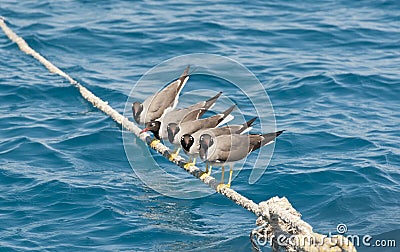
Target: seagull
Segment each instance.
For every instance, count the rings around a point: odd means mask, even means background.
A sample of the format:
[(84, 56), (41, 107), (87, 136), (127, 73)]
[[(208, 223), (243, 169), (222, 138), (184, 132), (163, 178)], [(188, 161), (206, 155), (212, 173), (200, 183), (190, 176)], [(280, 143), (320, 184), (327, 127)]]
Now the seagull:
[(235, 109), (236, 105), (234, 105), (223, 112), (207, 118), (195, 120), (188, 120), (187, 121), (185, 117), (179, 124), (175, 123), (169, 123), (167, 126), (168, 140), (174, 145), (178, 147), (177, 151), (173, 154), (171, 154), (170, 160), (175, 159), (178, 154), (180, 150), (180, 141), (181, 137), (185, 134), (192, 134), (197, 131), (201, 129), (208, 128), (213, 128), (226, 123), (230, 121), (234, 118), (230, 113)]
[[(230, 187), (232, 178), (233, 168), (233, 163), (244, 158), (253, 151), (258, 149), (263, 146), (273, 143), (275, 140), (283, 131), (276, 131), (278, 132), (263, 134), (253, 134), (243, 135), (237, 134), (227, 135), (223, 135), (215, 137), (209, 134), (202, 134), (199, 141), (200, 145), (199, 154), (200, 158), (205, 161), (210, 165), (210, 169), (209, 173), (211, 174), (212, 165), (222, 166), (221, 184), (219, 185), (218, 190), (222, 187)], [(224, 185), (224, 167), (227, 163), (230, 167), (230, 173), (228, 183)]]
[(178, 102), (179, 94), (189, 78), (189, 73), (190, 66), (187, 67), (180, 77), (175, 81), (170, 84), (166, 87), (153, 95), (149, 97), (142, 103), (135, 101), (132, 105), (133, 116), (135, 120), (139, 125), (143, 125), (148, 122), (161, 118), (169, 111), (173, 110), (176, 106)]
[[(181, 138), (180, 142), (182, 147), (185, 152), (190, 158), (188, 165), (195, 165), (197, 156), (199, 155), (200, 144), (199, 142), (200, 136), (204, 134), (208, 134), (216, 137), (222, 135), (239, 134), (243, 134), (248, 132), (252, 129), (252, 125), (257, 118), (256, 116), (248, 121), (241, 125), (231, 125), (218, 128), (210, 128), (202, 129), (192, 134), (184, 134)], [(206, 173), (208, 173), (208, 164), (206, 167)]]
[(198, 119), (208, 110), (212, 108), (219, 97), (221, 96), (222, 92), (219, 92), (218, 94), (208, 100), (199, 102), (193, 105), (186, 108), (176, 109), (167, 113), (161, 118), (146, 123), (146, 128), (141, 131), (140, 134), (147, 131), (151, 131), (157, 140), (161, 140), (168, 139), (167, 125), (170, 123), (174, 123), (179, 124), (182, 120), (193, 121)]

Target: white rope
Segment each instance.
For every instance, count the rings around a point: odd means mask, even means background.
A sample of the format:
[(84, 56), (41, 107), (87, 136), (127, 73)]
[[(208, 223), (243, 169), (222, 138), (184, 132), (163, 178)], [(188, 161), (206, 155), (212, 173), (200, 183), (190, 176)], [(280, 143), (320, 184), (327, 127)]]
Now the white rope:
[[(244, 208), (258, 216), (256, 224), (263, 227), (252, 233), (252, 237), (257, 237), (264, 236), (264, 238), (269, 240), (270, 245), (276, 250), (297, 251), (356, 251), (353, 245), (346, 239), (342, 237), (344, 242), (335, 244), (334, 246), (312, 246), (308, 243), (301, 246), (288, 245), (282, 246), (277, 246), (276, 238), (282, 234), (286, 236), (295, 235), (312, 236), (321, 239), (322, 235), (313, 232), (311, 226), (300, 218), (301, 215), (296, 211), (285, 197), (281, 198), (275, 197), (258, 204), (240, 194), (233, 189), (224, 187), (218, 190), (219, 182), (214, 178), (210, 176), (206, 177), (200, 177), (204, 173), (197, 167), (193, 166), (185, 168), (186, 161), (180, 155), (170, 162), (173, 162), (218, 192)], [(81, 95), (94, 106), (109, 116), (115, 121), (120, 124), (126, 129), (132, 132), (149, 145), (152, 143), (150, 137), (147, 133), (139, 134), (141, 130), (135, 124), (108, 105), (108, 102), (104, 101), (95, 95), (79, 83), (31, 48), (24, 39), (15, 34), (6, 24), (4, 18), (0, 16), (0, 25), (6, 35), (11, 40), (17, 44), (22, 52), (32, 56), (45, 66), (50, 72), (62, 76), (78, 89)], [(170, 149), (159, 142), (156, 146), (150, 146), (166, 158), (170, 158)]]

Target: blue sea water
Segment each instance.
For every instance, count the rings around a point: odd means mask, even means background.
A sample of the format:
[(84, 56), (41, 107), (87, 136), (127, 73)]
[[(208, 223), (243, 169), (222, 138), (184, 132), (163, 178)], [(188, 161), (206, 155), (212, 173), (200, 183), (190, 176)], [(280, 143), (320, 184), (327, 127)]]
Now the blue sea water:
[[(400, 193), (400, 6), (398, 1), (325, 1), (312, 2), (296, 1), (208, 1), (187, 3), (168, 1), (96, 1), (74, 0), (46, 1), (17, 1), (1, 0), (0, 15), (6, 17), (9, 26), (36, 50), (122, 113), (132, 88), (145, 72), (164, 60), (190, 53), (211, 53), (232, 58), (251, 70), (264, 86), (274, 107), (277, 128), (287, 130), (277, 140), (270, 164), (261, 179), (254, 184), (247, 183), (251, 171), (245, 168), (235, 177), (233, 188), (257, 203), (277, 195), (286, 196), (307, 222), (321, 233), (335, 232), (339, 222), (347, 225), (349, 234), (381, 236), (395, 233), (400, 247)], [(120, 126), (81, 98), (78, 91), (61, 77), (50, 73), (38, 62), (22, 52), (1, 33), (0, 42), (0, 251), (251, 251), (249, 233), (255, 226), (255, 216), (217, 194), (188, 200), (164, 196), (143, 183), (133, 171), (125, 153)], [(218, 91), (223, 88), (225, 95), (235, 97), (234, 90), (211, 81), (206, 84), (208, 89)], [(139, 153), (135, 162), (138, 167), (147, 167), (149, 160)], [(132, 140), (140, 151), (148, 149), (132, 136)], [(158, 157), (162, 166), (172, 170), (176, 167)], [(246, 101), (237, 100), (238, 106), (246, 108)], [(139, 92), (135, 98), (142, 100), (147, 96)], [(183, 171), (178, 174), (184, 179), (191, 179)], [(244, 116), (251, 117), (251, 109)]]

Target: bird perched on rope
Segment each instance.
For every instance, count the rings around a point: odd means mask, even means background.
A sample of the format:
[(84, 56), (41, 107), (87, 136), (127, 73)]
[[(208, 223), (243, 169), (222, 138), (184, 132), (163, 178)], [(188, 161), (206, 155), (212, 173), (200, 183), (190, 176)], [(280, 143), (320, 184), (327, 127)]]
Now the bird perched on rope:
[(168, 139), (167, 125), (170, 123), (174, 123), (179, 124), (182, 120), (193, 121), (198, 119), (208, 110), (212, 108), (219, 97), (221, 96), (222, 92), (219, 92), (218, 94), (205, 101), (202, 101), (188, 107), (180, 109), (176, 109), (171, 111), (167, 113), (161, 118), (147, 122), (144, 129), (140, 133), (148, 131), (152, 132), (154, 136), (157, 140), (161, 140)]
[[(213, 165), (222, 167), (221, 185), (218, 187), (219, 191), (222, 187), (230, 187), (232, 178), (233, 168), (233, 163), (246, 157), (250, 153), (258, 149), (263, 146), (273, 143), (275, 140), (283, 131), (276, 131), (278, 132), (263, 134), (256, 134), (242, 135), (238, 134), (215, 136), (208, 134), (201, 134), (199, 142), (200, 146), (199, 155), (201, 159), (209, 164), (211, 169)], [(230, 167), (230, 171), (228, 183), (224, 185), (224, 167), (227, 163)]]
[(177, 146), (178, 150), (171, 156), (171, 160), (176, 157), (180, 150), (180, 141), (181, 137), (185, 134), (192, 134), (197, 131), (201, 129), (208, 128), (214, 128), (218, 126), (226, 123), (230, 121), (234, 118), (230, 113), (235, 109), (236, 105), (234, 105), (223, 112), (207, 118), (195, 120), (189, 120), (183, 119), (179, 124), (175, 123), (169, 123), (167, 126), (168, 139), (173, 145)]
[[(201, 135), (206, 134), (211, 135), (215, 137), (222, 135), (239, 134), (243, 134), (248, 132), (252, 129), (252, 125), (257, 118), (256, 116), (248, 121), (241, 125), (231, 125), (218, 128), (208, 128), (202, 129), (197, 131), (192, 134), (185, 134), (181, 137), (180, 141), (182, 148), (185, 152), (190, 158), (189, 163), (188, 161), (187, 166), (196, 164), (196, 159), (199, 154), (200, 145), (199, 141)], [(207, 164), (205, 175), (210, 175), (208, 168)]]
[(132, 106), (133, 116), (135, 120), (138, 124), (143, 125), (148, 122), (161, 118), (168, 112), (172, 110), (176, 107), (180, 93), (189, 78), (189, 72), (190, 66), (188, 66), (179, 78), (161, 90), (150, 96), (142, 103), (137, 101), (133, 102)]

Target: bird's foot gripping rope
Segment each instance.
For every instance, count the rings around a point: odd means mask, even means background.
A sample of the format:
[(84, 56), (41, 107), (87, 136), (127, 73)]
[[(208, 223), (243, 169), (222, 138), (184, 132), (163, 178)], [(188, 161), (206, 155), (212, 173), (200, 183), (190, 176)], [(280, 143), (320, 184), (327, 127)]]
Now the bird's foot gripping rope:
[(150, 147), (154, 149), (156, 149), (156, 147), (160, 142), (160, 140), (154, 139), (153, 139), (150, 144)]
[(173, 161), (176, 160), (179, 155), (180, 149), (179, 147), (177, 150), (171, 153), (170, 153), (169, 157), (169, 161)]
[(229, 179), (227, 184), (224, 183), (224, 177), (225, 169), (224, 165), (222, 165), (221, 178), (221, 182), (217, 187), (217, 192), (221, 192), (223, 188), (230, 188), (231, 184), (232, 176), (233, 173), (232, 166), (230, 166), (230, 170)]
[(189, 160), (190, 161), (186, 163), (183, 167), (184, 169), (185, 167), (185, 171), (186, 170), (193, 166), (196, 166), (196, 159), (193, 159), (193, 161)]
[(208, 177), (210, 176), (207, 172), (203, 172), (200, 177), (201, 180), (203, 180)]
[(217, 191), (220, 192), (221, 192), (223, 188), (230, 188), (230, 184), (228, 184), (220, 183), (217, 187)]
[(207, 178), (208, 177), (210, 177), (212, 169), (212, 168), (211, 164), (210, 167), (207, 163), (206, 165), (206, 169), (205, 172), (202, 173), (200, 177), (201, 180), (203, 180)]

